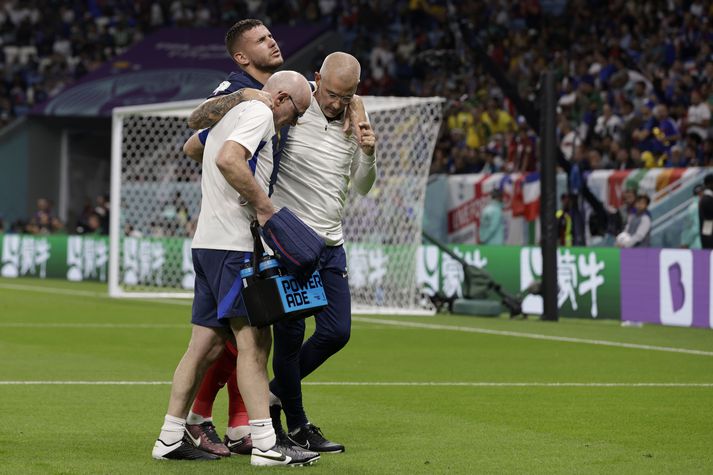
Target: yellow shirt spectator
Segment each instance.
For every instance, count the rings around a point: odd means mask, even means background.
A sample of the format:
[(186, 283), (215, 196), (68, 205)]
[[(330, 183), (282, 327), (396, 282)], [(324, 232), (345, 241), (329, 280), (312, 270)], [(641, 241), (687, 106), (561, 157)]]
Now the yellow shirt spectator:
[[(490, 110), (483, 113), (481, 117), (482, 122), (487, 125), (493, 134), (510, 132), (515, 130), (515, 123), (511, 115), (504, 110), (500, 109)], [(494, 113), (494, 117), (490, 114)]]
[(486, 145), (488, 139), (490, 134), (487, 126), (481, 122), (476, 123), (476, 118), (471, 112), (463, 110), (449, 116), (447, 120), (449, 130), (456, 129), (462, 130), (465, 134), (467, 146), (472, 149), (476, 149)]

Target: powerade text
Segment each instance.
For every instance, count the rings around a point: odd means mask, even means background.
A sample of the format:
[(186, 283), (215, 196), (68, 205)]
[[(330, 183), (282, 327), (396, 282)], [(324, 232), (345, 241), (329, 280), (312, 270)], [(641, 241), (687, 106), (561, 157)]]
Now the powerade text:
[(305, 283), (301, 284), (294, 279), (287, 280), (283, 280), (282, 284), (285, 300), (289, 308), (298, 307), (310, 304), (308, 289), (315, 289), (323, 287), (319, 274), (314, 273)]

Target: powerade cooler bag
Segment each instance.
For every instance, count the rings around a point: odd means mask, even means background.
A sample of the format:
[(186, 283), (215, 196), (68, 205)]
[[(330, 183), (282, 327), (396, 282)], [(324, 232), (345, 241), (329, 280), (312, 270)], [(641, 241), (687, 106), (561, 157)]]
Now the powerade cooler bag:
[(269, 219), (261, 230), (262, 237), (274, 252), (279, 261), (289, 274), (301, 281), (309, 279), (319, 266), (320, 258), (325, 246), (324, 240), (299, 218), (286, 207), (283, 207)]
[[(277, 213), (266, 224), (263, 233), (270, 232), (270, 238), (265, 240), (268, 244), (278, 246), (274, 257), (265, 254), (256, 221), (251, 226), (254, 242), (253, 259), (240, 270), (243, 281), (242, 295), (247, 310), (249, 325), (259, 327), (264, 327), (286, 319), (300, 319), (315, 315), (327, 306), (327, 300), (319, 272), (317, 268), (319, 261), (319, 254), (324, 247), (324, 242), (308, 226), (287, 210), (291, 216), (285, 221), (273, 220)], [(280, 275), (280, 266), (296, 273), (299, 277), (290, 274)], [(289, 265), (284, 264), (287, 258)], [(284, 239), (288, 233), (290, 238)]]

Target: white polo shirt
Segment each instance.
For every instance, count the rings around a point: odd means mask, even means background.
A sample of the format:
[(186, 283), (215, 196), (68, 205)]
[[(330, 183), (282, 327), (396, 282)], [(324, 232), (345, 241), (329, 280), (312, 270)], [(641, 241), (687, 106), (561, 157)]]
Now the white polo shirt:
[(325, 240), (326, 244), (332, 246), (343, 244), (342, 222), (343, 211), (348, 192), (348, 185), (361, 155), (361, 150), (354, 135), (347, 137), (342, 130), (344, 119), (328, 121), (313, 96), (310, 106), (299, 120), (296, 126), (290, 128), (289, 134), (281, 154), (277, 179), (271, 199), (277, 208), (288, 207)]
[(211, 130), (206, 141), (203, 156), (201, 188), (202, 192), (201, 208), (192, 245), (193, 249), (213, 249), (243, 251), (253, 251), (253, 241), (249, 226), (256, 216), (255, 211), (226, 180), (218, 168), (216, 162), (220, 150), (226, 141), (232, 141), (240, 144), (248, 150), (251, 156), (248, 163), (259, 186), (267, 193), (270, 178), (273, 168), (273, 159), (272, 138), (275, 134), (272, 110), (259, 101), (249, 101), (241, 103), (230, 110)]

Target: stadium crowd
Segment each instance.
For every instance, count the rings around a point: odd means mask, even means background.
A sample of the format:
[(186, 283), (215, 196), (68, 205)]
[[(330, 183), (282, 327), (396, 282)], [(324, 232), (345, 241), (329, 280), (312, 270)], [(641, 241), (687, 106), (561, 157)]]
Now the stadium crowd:
[[(324, 0), (314, 1), (205, 1), (113, 2), (28, 1), (9, 0), (0, 9), (0, 128), (140, 40), (146, 33), (165, 26), (223, 26), (245, 17), (263, 18), (266, 24), (324, 22), (341, 32), (345, 50), (353, 53), (364, 66), (359, 94), (441, 96), (448, 98), (446, 118), (434, 155), (431, 173), (463, 173), (536, 170), (538, 146), (536, 136), (482, 63), (471, 58), (474, 39), (502, 71), (522, 98), (535, 99), (539, 75), (548, 67), (556, 70), (560, 90), (558, 128), (563, 154), (583, 169), (700, 166), (710, 165), (713, 158), (713, 136), (710, 119), (713, 102), (713, 2), (709, 0), (676, 0), (653, 2), (575, 0), (569, 1), (509, 0), (486, 2)], [(314, 56), (317, 66), (323, 55)]]
[(109, 235), (109, 199), (107, 195), (98, 195), (94, 202), (87, 200), (83, 208), (77, 215), (76, 223), (64, 223), (55, 212), (52, 201), (47, 198), (39, 198), (36, 203), (36, 209), (28, 220), (17, 220), (11, 223), (5, 223), (0, 215), (0, 233), (17, 233), (35, 235), (62, 234), (72, 234)]

